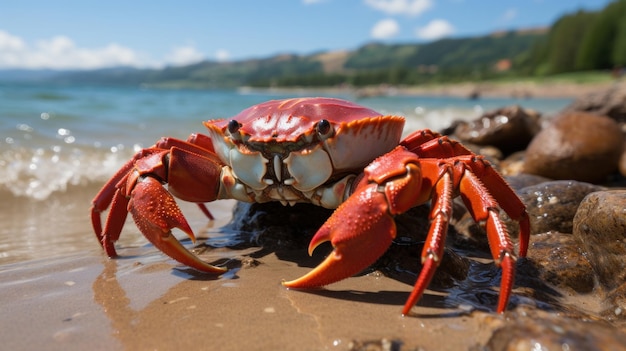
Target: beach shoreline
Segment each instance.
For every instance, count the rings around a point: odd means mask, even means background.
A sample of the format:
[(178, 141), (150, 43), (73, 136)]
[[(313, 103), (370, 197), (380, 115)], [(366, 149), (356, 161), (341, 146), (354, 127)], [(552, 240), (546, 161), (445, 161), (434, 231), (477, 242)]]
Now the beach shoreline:
[(247, 92), (265, 92), (304, 95), (314, 95), (318, 94), (331, 95), (352, 95), (358, 98), (362, 98), (382, 96), (408, 96), (431, 97), (452, 97), (473, 99), (488, 98), (519, 98), (523, 99), (536, 98), (577, 98), (588, 94), (606, 90), (614, 86), (624, 84), (624, 82), (619, 80), (588, 83), (562, 82), (541, 82), (521, 80), (512, 82), (467, 82), (443, 84), (428, 84), (417, 86), (398, 86), (386, 85), (359, 87), (342, 86), (338, 87), (272, 87), (268, 88), (242, 87), (238, 91)]

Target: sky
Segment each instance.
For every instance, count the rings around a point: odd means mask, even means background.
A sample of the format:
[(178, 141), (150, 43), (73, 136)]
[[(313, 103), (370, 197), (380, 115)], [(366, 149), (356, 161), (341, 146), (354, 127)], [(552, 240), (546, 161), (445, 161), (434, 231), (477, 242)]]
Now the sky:
[(185, 0), (171, 1), (160, 0), (144, 1), (113, 0), (99, 1), (77, 0), (1, 0), (0, 5), (0, 69), (92, 69), (120, 66), (155, 68), (190, 64), (204, 60), (231, 61), (253, 58), (262, 58), (284, 53), (309, 54), (322, 51), (353, 50), (369, 42), (399, 43), (423, 43), (446, 37), (464, 37), (484, 35), (497, 31), (549, 26), (564, 14), (584, 10), (599, 10), (612, 0), (211, 0), (197, 1)]

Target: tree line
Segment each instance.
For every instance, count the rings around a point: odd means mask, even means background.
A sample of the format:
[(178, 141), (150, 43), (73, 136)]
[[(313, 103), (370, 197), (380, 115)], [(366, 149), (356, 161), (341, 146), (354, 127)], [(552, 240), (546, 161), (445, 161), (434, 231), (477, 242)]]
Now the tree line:
[(617, 0), (607, 5), (603, 10), (595, 12), (581, 11), (561, 17), (552, 25), (549, 34), (534, 46), (528, 57), (527, 61), (522, 63), (521, 72), (537, 75), (554, 74), (569, 72), (612, 69), (626, 66), (626, 0)]
[[(344, 84), (355, 86), (363, 86), (380, 84), (405, 85), (417, 85), (427, 83), (442, 83), (466, 80), (485, 80), (509, 76), (514, 77), (545, 76), (569, 72), (609, 70), (626, 66), (626, 0), (617, 0), (608, 4), (604, 9), (597, 11), (580, 11), (560, 17), (543, 35), (521, 35), (510, 32), (498, 40), (491, 37), (456, 39), (444, 39), (424, 45), (395, 45), (371, 44), (359, 49), (345, 62), (346, 71), (332, 73), (314, 72), (278, 75), (247, 81), (252, 86), (334, 86)], [(511, 60), (511, 67), (505, 70), (493, 69), (496, 62), (503, 59)]]
[(615, 0), (599, 11), (580, 11), (562, 16), (548, 28), (540, 30), (526, 30), (495, 33), (480, 37), (458, 38), (447, 38), (424, 44), (409, 43), (399, 44), (369, 43), (347, 54), (340, 66), (331, 71), (325, 70), (324, 61), (319, 54), (304, 55), (288, 54), (265, 58), (230, 62), (205, 61), (191, 65), (153, 69), (115, 68), (92, 71), (62, 72), (50, 78), (56, 81), (72, 83), (113, 84), (217, 88), (229, 88), (248, 85), (260, 87), (277, 86), (302, 86), (321, 87), (347, 85), (357, 87), (382, 84), (399, 85), (418, 85), (423, 84), (489, 80), (501, 78), (538, 77), (570, 72), (608, 70), (626, 67), (626, 0)]

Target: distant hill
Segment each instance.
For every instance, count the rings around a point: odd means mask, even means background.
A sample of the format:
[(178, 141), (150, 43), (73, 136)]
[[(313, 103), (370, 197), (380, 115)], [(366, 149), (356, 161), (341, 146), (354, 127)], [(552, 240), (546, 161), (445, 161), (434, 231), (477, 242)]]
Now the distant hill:
[(61, 71), (53, 70), (40, 70), (18, 69), (13, 69), (1, 70), (0, 68), (0, 81), (17, 81), (28, 82), (45, 80), (50, 79), (59, 75)]
[(417, 85), (425, 83), (439, 83), (488, 80), (504, 77), (519, 77), (544, 76), (575, 72), (620, 70), (626, 67), (626, 0), (614, 0), (598, 11), (580, 10), (560, 17), (550, 27), (498, 32), (483, 36), (463, 38), (447, 38), (424, 44), (409, 43), (391, 44), (376, 42), (366, 44), (354, 50), (316, 52), (308, 55), (283, 54), (270, 57), (228, 62), (207, 61), (185, 66), (160, 69), (139, 69), (123, 67), (86, 71), (30, 71), (20, 70), (0, 71), (0, 81), (37, 81), (66, 84), (135, 85), (158, 87), (227, 88), (243, 86), (267, 87), (272, 86), (286, 87), (293, 86), (367, 86), (384, 84), (399, 85)]
[(250, 85), (255, 86), (286, 85), (319, 85), (354, 84), (359, 76), (390, 69), (419, 70), (432, 73), (459, 70), (465, 72), (490, 69), (495, 66), (498, 61), (507, 60), (515, 61), (528, 52), (538, 39), (545, 37), (547, 30), (503, 32), (491, 35), (473, 38), (444, 39), (425, 44), (406, 43), (402, 44), (369, 43), (353, 51), (337, 51), (319, 52), (307, 55), (285, 54), (264, 58), (227, 62), (206, 61), (190, 65), (160, 69), (111, 68), (85, 71), (11, 71), (0, 71), (0, 80), (41, 80), (64, 84), (135, 85), (170, 87), (226, 88)]

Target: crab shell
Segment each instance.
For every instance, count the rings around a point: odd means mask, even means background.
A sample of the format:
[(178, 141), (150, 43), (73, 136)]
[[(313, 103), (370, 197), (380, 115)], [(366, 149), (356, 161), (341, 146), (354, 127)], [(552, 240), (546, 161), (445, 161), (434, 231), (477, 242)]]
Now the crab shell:
[[(230, 119), (212, 120), (204, 122), (209, 131), (216, 154), (231, 169), (234, 176), (241, 183), (258, 192), (269, 187), (280, 187), (282, 191), (292, 189), (297, 193), (311, 192), (327, 182), (349, 174), (360, 173), (373, 159), (390, 151), (399, 144), (405, 120), (401, 116), (383, 116), (375, 111), (344, 100), (329, 98), (274, 100), (250, 107)], [(270, 196), (264, 201), (281, 200), (279, 196)]]

